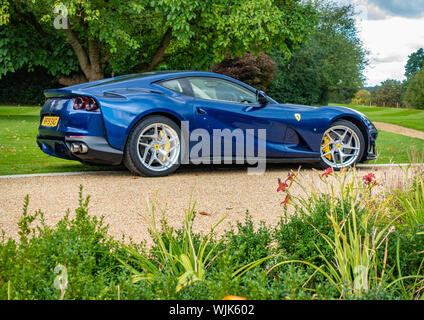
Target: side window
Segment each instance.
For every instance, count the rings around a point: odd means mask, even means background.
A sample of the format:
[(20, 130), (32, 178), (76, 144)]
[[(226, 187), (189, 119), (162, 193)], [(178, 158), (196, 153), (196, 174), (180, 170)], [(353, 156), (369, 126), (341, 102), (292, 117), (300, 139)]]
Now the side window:
[(193, 91), (194, 97), (211, 100), (230, 102), (237, 103), (256, 104), (257, 102), (256, 95), (252, 92), (236, 84), (226, 80), (210, 77), (189, 77), (188, 80), (191, 85)]
[(173, 79), (175, 80), (170, 80), (161, 82), (160, 85), (166, 88), (176, 92), (179, 93), (183, 93), (183, 89), (181, 85), (179, 80), (177, 79)]

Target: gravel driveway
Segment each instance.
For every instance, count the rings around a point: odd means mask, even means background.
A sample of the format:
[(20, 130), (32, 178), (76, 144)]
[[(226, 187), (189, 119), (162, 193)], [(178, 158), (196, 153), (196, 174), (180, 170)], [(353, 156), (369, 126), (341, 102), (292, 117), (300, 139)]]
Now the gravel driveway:
[(379, 122), (373, 122), (377, 129), (380, 130), (403, 135), (407, 136), (424, 140), (424, 132), (422, 131), (417, 130), (404, 127), (392, 124)]
[[(274, 224), (278, 222), (283, 210), (280, 204), (283, 199), (276, 191), (278, 178), (285, 178), (292, 166), (268, 165), (266, 174), (257, 176), (247, 175), (246, 167), (242, 166), (219, 167), (213, 166), (189, 166), (181, 168), (176, 174), (162, 178), (146, 178), (133, 176), (126, 172), (117, 173), (87, 174), (76, 176), (37, 177), (0, 180), (0, 229), (4, 230), (7, 236), (17, 237), (17, 223), (21, 215), (23, 201), (26, 194), (30, 196), (30, 212), (40, 209), (44, 212), (47, 224), (53, 225), (62, 218), (67, 208), (71, 208), (72, 214), (77, 205), (79, 184), (84, 185), (84, 194), (91, 194), (90, 214), (105, 215), (105, 222), (110, 224), (110, 233), (118, 240), (124, 235), (138, 241), (147, 239), (146, 216), (146, 197), (154, 198), (156, 193), (159, 202), (167, 206), (167, 218), (171, 225), (180, 226), (184, 213), (184, 209), (188, 207), (191, 198), (197, 202), (197, 212), (203, 211), (210, 215), (197, 215), (194, 229), (206, 231), (223, 216), (229, 215), (219, 230), (227, 229), (229, 225), (244, 219), (246, 210), (248, 210), (256, 222), (263, 220), (268, 224)], [(360, 176), (372, 171), (383, 184), (390, 187), (395, 187), (402, 183), (401, 169), (392, 167), (359, 170)], [(304, 181), (319, 183), (318, 175), (310, 169), (301, 169)], [(297, 194), (303, 191), (294, 189)]]

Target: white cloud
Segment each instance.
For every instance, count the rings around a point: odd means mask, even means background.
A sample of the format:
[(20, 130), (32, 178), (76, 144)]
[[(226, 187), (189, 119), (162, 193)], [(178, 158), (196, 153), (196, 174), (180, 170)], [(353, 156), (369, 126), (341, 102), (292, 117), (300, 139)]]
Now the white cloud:
[(372, 20), (376, 20), (385, 19), (387, 16), (387, 12), (383, 10), (379, 7), (374, 4), (371, 3), (366, 6), (368, 12), (367, 13), (367, 18)]
[[(371, 86), (377, 85), (387, 79), (391, 79), (404, 80), (404, 68), (410, 54), (424, 46), (424, 0), (413, 0), (411, 1), (403, 0), (333, 0), (340, 5), (354, 4), (357, 13), (358, 29), (365, 48), (369, 53), (368, 58), (371, 64), (365, 69), (366, 85)], [(407, 18), (412, 15), (419, 18)]]
[(365, 47), (370, 53), (369, 58), (370, 64), (365, 71), (367, 85), (376, 85), (389, 78), (400, 80), (404, 80), (404, 67), (410, 54), (415, 51), (424, 46), (424, 19), (415, 19), (396, 17), (388, 17), (383, 20), (364, 20), (359, 24), (360, 36)]
[(404, 17), (415, 18), (419, 17), (423, 14), (424, 10), (424, 0), (368, 0), (368, 3), (377, 6), (388, 13), (393, 16), (400, 16)]

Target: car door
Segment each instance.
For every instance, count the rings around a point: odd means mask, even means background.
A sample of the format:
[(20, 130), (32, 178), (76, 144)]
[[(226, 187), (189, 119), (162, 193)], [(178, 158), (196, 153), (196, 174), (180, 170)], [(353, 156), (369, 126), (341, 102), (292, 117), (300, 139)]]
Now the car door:
[[(254, 155), (248, 154), (246, 148), (244, 154), (257, 157), (257, 152), (258, 144), (261, 143), (266, 146), (267, 154), (267, 158), (279, 158), (284, 157), (284, 150), (283, 145), (284, 137), (287, 127), (284, 122), (284, 109), (275, 104), (261, 105), (258, 103), (255, 92), (235, 82), (217, 77), (196, 76), (186, 78), (191, 87), (193, 97), (192, 101), (195, 123), (195, 127), (208, 130), (211, 140), (211, 155), (217, 150), (218, 146), (214, 146), (213, 139), (214, 133), (228, 129), (234, 136), (225, 136), (221, 142), (221, 153), (225, 158), (239, 156), (239, 152), (240, 142), (236, 136), (240, 134), (240, 129), (244, 136), (244, 146), (248, 143), (245, 135), (253, 132), (254, 150)], [(225, 139), (231, 139), (232, 145), (231, 149), (225, 147)], [(260, 129), (266, 129), (266, 135), (262, 139), (258, 134)]]

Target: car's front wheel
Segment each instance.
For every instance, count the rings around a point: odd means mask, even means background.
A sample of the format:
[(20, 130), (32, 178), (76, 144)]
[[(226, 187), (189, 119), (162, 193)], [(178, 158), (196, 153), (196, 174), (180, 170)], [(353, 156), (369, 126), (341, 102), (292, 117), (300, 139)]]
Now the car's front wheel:
[(125, 166), (133, 173), (139, 175), (143, 175), (153, 177), (165, 176), (174, 172), (180, 166), (180, 129), (176, 123), (167, 117), (161, 116), (152, 116), (144, 119), (137, 124), (130, 132), (125, 150), (124, 159)]
[(338, 120), (333, 123), (326, 131), (323, 136), (321, 144), (321, 158), (320, 163), (321, 167), (326, 168), (330, 167), (337, 170), (347, 167), (353, 166), (361, 160), (365, 151), (365, 142), (363, 134), (357, 126), (351, 122), (346, 120)]

